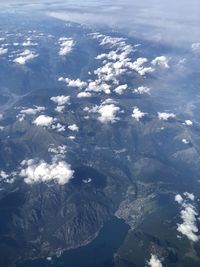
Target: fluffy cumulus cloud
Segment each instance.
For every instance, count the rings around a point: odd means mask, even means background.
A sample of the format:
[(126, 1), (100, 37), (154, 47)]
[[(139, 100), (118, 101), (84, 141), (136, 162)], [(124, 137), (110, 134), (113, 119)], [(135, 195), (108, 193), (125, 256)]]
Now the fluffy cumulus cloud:
[(87, 89), (88, 91), (101, 92), (109, 94), (113, 91), (121, 95), (125, 89), (126, 91), (126, 85), (120, 85), (120, 81), (122, 77), (132, 72), (136, 72), (140, 75), (143, 76), (154, 71), (152, 65), (148, 66), (148, 59), (139, 57), (134, 62), (131, 58), (131, 54), (135, 51), (135, 46), (134, 48), (130, 45), (126, 43), (127, 40), (123, 38), (112, 37), (97, 33), (90, 34), (92, 38), (97, 39), (102, 47), (107, 51), (101, 54), (96, 57), (97, 60), (101, 60), (102, 62), (101, 66), (94, 70), (94, 75), (97, 75), (96, 80), (93, 81), (92, 80)]
[(40, 115), (33, 121), (33, 125), (34, 123), (37, 127), (38, 126), (48, 127), (52, 125), (54, 121), (54, 118), (51, 117), (46, 115)]
[(158, 113), (158, 118), (161, 120), (168, 121), (166, 120), (171, 119), (176, 117), (174, 113), (159, 112)]
[(59, 40), (60, 49), (59, 51), (59, 55), (61, 56), (65, 56), (70, 53), (73, 49), (75, 45), (75, 43), (73, 39), (71, 38), (61, 37)]
[(120, 119), (117, 115), (120, 113), (124, 112), (122, 111), (121, 111), (119, 107), (116, 105), (116, 101), (115, 101), (110, 98), (108, 98), (99, 105), (100, 106), (96, 105), (92, 108), (86, 107), (82, 110), (89, 113), (97, 113), (101, 116), (98, 117), (98, 120), (102, 123), (114, 123)]
[(124, 91), (128, 88), (128, 85), (126, 84), (122, 85), (120, 85), (113, 90), (117, 93), (117, 94), (122, 95)]
[(175, 197), (175, 201), (179, 204), (182, 204), (183, 200), (183, 197), (179, 194), (178, 193)]
[(51, 97), (50, 99), (55, 103), (60, 106), (63, 105), (67, 104), (68, 102), (69, 104), (70, 96), (67, 96), (61, 95), (59, 96)]
[(141, 75), (142, 76), (146, 75), (146, 74), (154, 72), (154, 68), (150, 67), (144, 66), (144, 64), (148, 63), (148, 59), (146, 58), (141, 58), (141, 57), (136, 60), (137, 61), (132, 62), (128, 62), (127, 65), (129, 68), (135, 71)]
[(99, 79), (94, 81), (89, 82), (87, 89), (86, 87), (86, 92), (93, 92), (97, 93), (104, 92), (106, 94), (110, 94), (111, 92), (111, 86), (104, 82)]
[(190, 120), (185, 120), (185, 125), (190, 126), (194, 125), (192, 124), (194, 123)]
[(73, 125), (69, 125), (68, 128), (69, 130), (78, 132), (79, 131), (79, 127), (75, 124), (71, 124)]
[(191, 47), (193, 52), (198, 53), (200, 53), (200, 42), (198, 43), (193, 43)]
[(169, 68), (169, 59), (167, 57), (163, 56), (158, 56), (160, 57), (155, 57), (157, 58), (153, 59), (151, 63), (152, 63), (152, 65), (156, 67), (157, 66), (163, 68), (167, 68), (165, 69)]
[(69, 104), (70, 96), (67, 96), (61, 95), (59, 96), (51, 97), (50, 99), (55, 103), (57, 104), (57, 108), (56, 106), (55, 111), (57, 111), (59, 113), (63, 113), (65, 108), (65, 105), (68, 104)]
[(71, 166), (64, 161), (63, 160), (59, 160), (58, 157), (53, 157), (52, 162), (50, 163), (45, 162), (47, 161), (42, 160), (36, 161), (38, 160), (31, 159), (22, 161), (21, 165), (21, 169), (19, 175), (24, 178), (24, 181), (28, 184), (32, 184), (42, 182), (49, 182), (53, 181), (61, 185), (63, 185), (67, 183), (72, 179), (74, 172), (71, 168)]
[(89, 92), (81, 92), (77, 94), (77, 97), (80, 98), (88, 98), (92, 96), (93, 95)]
[(52, 124), (50, 128), (53, 130), (56, 130), (58, 132), (64, 132), (65, 130), (65, 126), (58, 122), (59, 123), (56, 123)]
[(117, 113), (120, 112), (120, 108), (116, 106), (112, 103), (110, 104), (103, 104), (99, 107), (97, 111), (100, 115), (98, 118), (99, 121), (103, 123), (113, 123), (120, 119), (117, 117)]
[(70, 87), (75, 87), (80, 89), (84, 89), (83, 88), (87, 87), (88, 83), (80, 80), (81, 79), (74, 79), (76, 80), (67, 78), (61, 77), (57, 80), (63, 82), (64, 82)]
[(9, 49), (5, 48), (0, 47), (0, 55), (2, 55), (7, 54), (8, 50)]
[(147, 113), (142, 112), (138, 107), (134, 107), (133, 111), (132, 112), (132, 116), (136, 121), (140, 121), (140, 119), (142, 119)]
[(21, 65), (25, 65), (28, 61), (30, 61), (35, 58), (38, 57), (38, 54), (34, 53), (36, 52), (31, 51), (28, 49), (25, 50), (25, 51), (19, 54), (18, 53), (18, 57), (14, 59), (14, 62)]
[(20, 122), (23, 121), (26, 117), (27, 116), (33, 116), (40, 112), (44, 111), (45, 109), (45, 107), (40, 106), (36, 106), (33, 108), (23, 108), (20, 112), (16, 117)]
[(150, 94), (150, 88), (145, 86), (141, 86), (135, 89), (134, 90), (133, 92), (139, 94)]
[(55, 145), (50, 145), (49, 149), (48, 147), (48, 152), (49, 152), (56, 155), (57, 156), (61, 157), (62, 159), (63, 155), (65, 155), (67, 151), (67, 149), (66, 145), (61, 145), (57, 147), (53, 146)]
[(181, 207), (180, 216), (182, 220), (182, 223), (177, 224), (177, 231), (181, 233), (187, 237), (190, 241), (197, 242), (199, 239), (198, 231), (197, 222), (198, 213), (194, 205), (195, 195), (192, 193), (185, 192), (182, 197), (180, 194), (179, 194), (175, 196), (175, 200), (180, 206)]
[(17, 172), (14, 172), (8, 173), (3, 170), (0, 170), (0, 182), (7, 183), (7, 184), (11, 184), (15, 181), (16, 173)]
[(57, 119), (46, 115), (39, 115), (33, 122), (36, 126), (47, 127), (49, 129), (56, 130), (54, 131), (60, 132), (64, 132), (65, 130), (65, 126), (58, 122), (57, 123)]
[(162, 267), (163, 266), (162, 263), (156, 255), (152, 254), (151, 253), (151, 257), (149, 261), (148, 262), (148, 266), (153, 267)]

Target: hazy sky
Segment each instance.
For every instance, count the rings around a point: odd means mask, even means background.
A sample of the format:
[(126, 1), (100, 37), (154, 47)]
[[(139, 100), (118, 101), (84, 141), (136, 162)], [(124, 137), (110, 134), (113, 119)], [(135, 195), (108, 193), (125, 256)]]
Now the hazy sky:
[(142, 0), (78, 0), (41, 0), (0, 0), (1, 4), (25, 2), (30, 4), (33, 8), (33, 4), (48, 2), (52, 4), (46, 5), (45, 6), (44, 12), (61, 19), (66, 20), (71, 20), (76, 22), (85, 23), (92, 26), (95, 25), (103, 25), (123, 29), (131, 35), (141, 38), (163, 42), (174, 43), (178, 45), (187, 44), (191, 42), (200, 42), (200, 1), (198, 0)]

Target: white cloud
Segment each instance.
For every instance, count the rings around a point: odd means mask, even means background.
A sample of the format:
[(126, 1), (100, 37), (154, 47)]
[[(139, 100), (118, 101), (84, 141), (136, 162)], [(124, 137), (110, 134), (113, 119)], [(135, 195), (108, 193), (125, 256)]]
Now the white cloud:
[(48, 182), (53, 181), (61, 185), (63, 185), (67, 183), (72, 179), (74, 172), (71, 168), (71, 165), (67, 164), (65, 161), (61, 160), (54, 156), (51, 163), (47, 163), (46, 161), (42, 160), (36, 161), (38, 160), (31, 159), (22, 161), (21, 166), (22, 168), (19, 174), (20, 176), (24, 178), (24, 181), (28, 184), (32, 184), (42, 182)]
[(113, 123), (120, 119), (117, 116), (118, 113), (121, 112), (122, 112), (119, 107), (114, 104), (117, 103), (113, 100), (109, 98), (102, 102), (100, 106), (97, 106), (97, 105), (91, 108), (87, 107), (86, 107), (82, 110), (89, 113), (97, 113), (101, 115), (98, 118), (99, 121), (103, 123)]
[(144, 67), (144, 64), (148, 62), (148, 59), (146, 58), (140, 58), (142, 57), (138, 58), (136, 61), (132, 62), (128, 62), (126, 65), (131, 69), (134, 70), (140, 74), (142, 76), (146, 75), (145, 74), (154, 72), (154, 69), (151, 67)]
[(3, 55), (7, 53), (9, 51), (7, 50), (9, 49), (0, 47), (0, 55)]
[(58, 96), (52, 97), (50, 99), (59, 106), (65, 105), (65, 104), (69, 103), (70, 97), (71, 96), (67, 96), (62, 95)]
[(182, 141), (184, 144), (189, 144), (190, 143), (187, 139), (183, 138)]
[(135, 89), (134, 90), (133, 92), (139, 94), (150, 94), (150, 88), (145, 86), (141, 86)]
[(159, 112), (158, 113), (158, 117), (161, 121), (162, 120), (166, 121), (171, 118), (175, 118), (175, 114), (173, 113)]
[(29, 115), (36, 115), (37, 113), (45, 110), (45, 107), (39, 106), (35, 106), (35, 108), (31, 108), (23, 109), (19, 112), (22, 114)]
[(193, 201), (195, 200), (195, 197), (193, 193), (185, 192), (184, 195), (185, 196), (190, 200)]
[(182, 196), (179, 194), (178, 193), (175, 197), (175, 201), (179, 204), (182, 204), (183, 200)]
[(120, 85), (114, 89), (115, 92), (120, 95), (124, 93), (123, 92), (128, 88), (128, 85), (126, 84), (122, 85)]
[[(46, 115), (40, 115), (33, 121), (33, 125), (34, 124), (38, 126), (47, 127), (49, 129), (56, 130), (57, 132), (61, 132), (65, 131), (65, 126), (58, 122), (57, 123), (57, 119)], [(61, 107), (63, 106), (58, 106)]]
[(58, 156), (58, 154), (61, 158), (65, 153), (66, 155), (67, 149), (66, 145), (61, 145), (57, 147), (56, 147), (52, 145), (48, 148), (48, 152), (55, 154)]
[(37, 55), (39, 54), (36, 54), (33, 52), (27, 49), (28, 50), (26, 50), (18, 55), (20, 57), (18, 57), (12, 61), (18, 64), (24, 65), (27, 62), (39, 56)]
[(99, 121), (103, 123), (108, 123), (110, 122), (113, 123), (120, 119), (117, 116), (117, 114), (120, 110), (121, 109), (113, 104), (107, 104), (106, 105), (102, 105), (98, 108), (98, 112), (100, 115), (98, 118)]
[(169, 64), (167, 63), (169, 63), (169, 59), (167, 57), (163, 56), (158, 56), (160, 57), (155, 57), (157, 58), (153, 59), (151, 63), (152, 63), (152, 65), (156, 67), (157, 66), (163, 68), (169, 68)]
[(152, 267), (162, 267), (163, 266), (161, 262), (156, 255), (152, 254), (151, 253), (151, 257), (148, 263), (149, 266)]
[(63, 37), (59, 39), (60, 48), (59, 53), (60, 56), (65, 56), (70, 53), (73, 49), (75, 45), (75, 43), (73, 39), (71, 38), (67, 38)]
[(33, 121), (33, 125), (34, 124), (38, 126), (41, 126), (48, 127), (52, 125), (54, 121), (54, 118), (53, 118), (49, 116), (44, 115), (40, 115)]
[(63, 105), (59, 106), (58, 105), (55, 109), (55, 111), (59, 113), (63, 113), (65, 108), (65, 106)]
[(86, 87), (86, 92), (97, 92), (95, 93), (104, 92), (106, 94), (110, 94), (111, 92), (111, 86), (106, 83), (105, 83), (100, 80), (96, 80), (91, 82), (90, 82), (87, 88)]
[(30, 40), (31, 39), (26, 39), (28, 40), (24, 42), (23, 41), (22, 46), (26, 47), (33, 46), (37, 46), (38, 44), (39, 43), (35, 43)]
[(76, 138), (75, 136), (69, 136), (68, 139), (73, 140), (77, 139)]
[(58, 132), (64, 132), (65, 130), (65, 126), (60, 123), (56, 123), (51, 125), (51, 129), (56, 130)]
[(136, 121), (140, 121), (140, 119), (144, 117), (147, 113), (145, 113), (141, 111), (140, 111), (138, 107), (134, 107), (132, 114), (132, 116), (135, 120), (136, 118)]
[(8, 178), (9, 176), (5, 171), (1, 170), (0, 171), (0, 180), (2, 180), (3, 178), (3, 180)]
[(67, 78), (60, 77), (58, 80), (58, 81), (62, 81), (66, 83), (68, 86), (72, 87), (76, 87), (82, 89), (86, 87), (87, 87), (88, 83), (87, 85), (87, 82), (81, 81), (79, 78), (75, 80)]
[(88, 98), (92, 96), (93, 95), (89, 92), (81, 92), (77, 94), (77, 97), (80, 98)]
[(177, 225), (177, 231), (178, 231), (184, 235), (191, 241), (196, 242), (199, 240), (199, 236), (196, 234), (198, 233), (197, 222), (198, 213), (195, 207), (192, 202), (195, 200), (194, 194), (186, 192), (184, 193), (185, 199), (180, 195), (176, 195), (175, 198), (176, 201), (180, 204), (182, 209), (180, 213), (180, 216), (182, 220), (182, 223), (178, 224)]
[(79, 127), (75, 124), (71, 124), (73, 125), (69, 125), (68, 128), (69, 130), (78, 132), (79, 131)]
[(188, 126), (192, 126), (193, 124), (194, 123), (190, 120), (185, 120), (185, 124)]
[(16, 172), (6, 173), (5, 171), (1, 170), (0, 171), (0, 181), (5, 183), (12, 184), (15, 180), (16, 174), (17, 174)]
[(191, 47), (193, 52), (198, 53), (200, 53), (200, 43), (193, 43)]

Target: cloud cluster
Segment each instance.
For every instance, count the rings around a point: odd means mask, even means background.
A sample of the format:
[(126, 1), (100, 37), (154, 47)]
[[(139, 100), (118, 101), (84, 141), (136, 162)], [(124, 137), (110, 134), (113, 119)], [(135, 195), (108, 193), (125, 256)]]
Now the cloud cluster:
[(135, 89), (134, 90), (133, 92), (139, 94), (150, 94), (150, 88), (145, 86), (141, 86)]
[(17, 55), (19, 56), (13, 60), (13, 62), (21, 65), (25, 65), (28, 61), (30, 61), (35, 58), (38, 57), (38, 54), (34, 53), (36, 52), (31, 51), (28, 49), (25, 50), (25, 51)]
[(27, 115), (32, 116), (36, 115), (36, 114), (45, 110), (45, 107), (41, 106), (36, 106), (33, 108), (23, 108), (20, 112), (16, 117), (19, 121), (23, 121)]
[(52, 97), (50, 98), (55, 104), (56, 102), (57, 106), (55, 109), (57, 112), (62, 113), (64, 111), (66, 103), (67, 104), (69, 104), (70, 96), (67, 96), (61, 95), (59, 96)]
[(185, 192), (182, 197), (179, 193), (175, 196), (175, 200), (181, 207), (180, 218), (181, 216), (182, 222), (183, 223), (177, 224), (177, 231), (178, 231), (187, 237), (190, 241), (197, 242), (199, 239), (198, 233), (197, 222), (198, 213), (193, 203), (195, 199), (195, 198), (194, 194), (186, 192)]
[(67, 151), (67, 149), (66, 145), (61, 145), (57, 147), (53, 146), (55, 145), (50, 145), (49, 149), (48, 147), (48, 152), (49, 152), (56, 155), (57, 157), (58, 155), (61, 159), (63, 156), (64, 155), (65, 155)]
[(24, 180), (27, 184), (31, 184), (43, 182), (49, 182), (53, 181), (61, 185), (63, 185), (67, 183), (72, 179), (74, 172), (71, 168), (71, 165), (67, 164), (65, 161), (61, 160), (54, 156), (51, 163), (47, 163), (46, 161), (42, 160), (37, 160), (31, 159), (22, 161), (21, 166), (21, 170), (19, 174), (20, 176), (24, 178)]
[(6, 183), (8, 184), (12, 184), (15, 180), (16, 174), (18, 173), (14, 172), (14, 171), (8, 174), (8, 173), (2, 170), (0, 170), (0, 182)]
[(140, 119), (141, 119), (148, 113), (145, 113), (140, 110), (139, 109), (138, 107), (134, 107), (133, 111), (132, 112), (132, 116), (136, 121), (140, 121)]
[(61, 56), (65, 56), (70, 53), (73, 49), (75, 45), (75, 43), (73, 39), (71, 38), (61, 37), (58, 42), (59, 42), (60, 47), (59, 54)]
[(158, 113), (158, 118), (161, 120), (168, 121), (166, 120), (174, 118), (177, 116), (173, 113), (159, 112)]
[[(126, 43), (126, 38), (120, 38), (108, 36), (102, 34), (96, 33), (91, 34), (93, 39), (98, 39), (99, 43), (105, 50), (111, 50), (106, 53), (102, 53), (95, 58), (102, 61), (102, 65), (95, 70), (93, 74), (97, 76), (96, 80), (92, 81), (89, 85), (89, 89), (87, 88), (88, 91), (101, 92), (105, 92), (103, 93), (109, 94), (113, 91), (117, 93), (122, 94), (125, 89), (126, 91), (126, 85), (120, 85), (120, 81), (122, 76), (126, 75), (131, 72), (136, 72), (143, 77), (145, 74), (153, 72), (154, 68), (151, 66), (147, 66), (148, 62), (148, 58), (143, 58), (139, 57), (133, 62), (130, 56), (135, 51), (133, 47)], [(120, 88), (116, 88), (116, 84)]]
[(148, 263), (148, 266), (153, 267), (162, 267), (163, 266), (161, 262), (156, 255), (152, 254), (151, 253), (151, 257)]
[(148, 59), (147, 58), (143, 58), (141, 57), (136, 60), (137, 61), (132, 62), (128, 62), (127, 65), (131, 70), (133, 70), (142, 76), (146, 75), (146, 74), (154, 72), (154, 68), (145, 66), (146, 63), (148, 63)]
[(61, 123), (57, 122), (57, 119), (46, 115), (39, 115), (34, 121), (33, 119), (33, 124), (35, 124), (37, 126), (45, 127), (50, 129), (55, 130), (58, 132), (62, 132), (65, 131), (65, 125), (64, 127)]
[(163, 56), (158, 56), (160, 57), (155, 57), (157, 58), (153, 59), (151, 63), (152, 63), (152, 65), (156, 67), (156, 66), (166, 69), (170, 68), (169, 67), (169, 59), (167, 57)]

